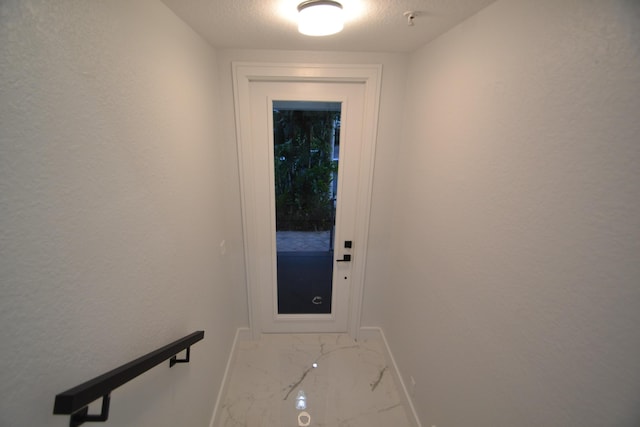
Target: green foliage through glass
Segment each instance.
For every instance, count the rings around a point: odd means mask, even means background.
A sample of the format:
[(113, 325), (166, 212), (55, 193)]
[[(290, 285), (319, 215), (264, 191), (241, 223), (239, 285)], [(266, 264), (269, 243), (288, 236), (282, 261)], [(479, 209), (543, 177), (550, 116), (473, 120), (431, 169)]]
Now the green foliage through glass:
[(332, 140), (336, 135), (336, 128), (341, 113), (333, 111), (317, 111), (283, 110), (274, 109), (274, 142), (276, 217), (276, 230), (319, 231), (331, 229), (334, 223), (334, 195), (332, 189), (332, 182), (337, 173), (338, 163), (332, 160)]

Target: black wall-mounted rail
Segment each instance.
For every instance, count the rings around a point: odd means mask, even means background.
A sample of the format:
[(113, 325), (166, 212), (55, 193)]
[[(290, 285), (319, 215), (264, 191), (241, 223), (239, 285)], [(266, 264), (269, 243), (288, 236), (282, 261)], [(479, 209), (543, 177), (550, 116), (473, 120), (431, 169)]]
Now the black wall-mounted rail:
[[(85, 422), (96, 421), (106, 421), (108, 417), (111, 391), (122, 385), (168, 359), (171, 367), (177, 363), (189, 363), (190, 351), (190, 346), (204, 338), (204, 331), (197, 331), (193, 333), (117, 368), (57, 395), (56, 394), (53, 413), (58, 414), (71, 415), (70, 427), (77, 427)], [(88, 415), (88, 405), (101, 397), (103, 398), (101, 415)], [(176, 355), (186, 349), (186, 355), (185, 359), (177, 359)]]

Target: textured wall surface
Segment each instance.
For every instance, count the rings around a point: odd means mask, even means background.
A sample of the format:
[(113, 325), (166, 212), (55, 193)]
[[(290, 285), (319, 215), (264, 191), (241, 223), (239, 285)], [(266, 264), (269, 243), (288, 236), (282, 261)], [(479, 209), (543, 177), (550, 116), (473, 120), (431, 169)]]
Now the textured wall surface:
[(227, 266), (218, 246), (222, 239), (232, 240), (226, 221), (240, 213), (224, 202), (230, 197), (225, 178), (227, 160), (217, 143), (219, 136), (217, 70), (214, 53), (163, 4), (153, 1), (1, 1), (0, 5), (0, 333), (2, 368), (0, 372), (0, 426), (66, 426), (69, 417), (52, 415), (54, 395), (198, 329), (206, 330), (205, 339), (192, 349), (192, 363), (171, 368), (163, 364), (112, 393), (110, 426), (208, 426), (236, 326), (246, 323), (241, 306), (229, 297), (243, 279)]
[(634, 0), (598, 1), (569, 0), (529, 1), (499, 1), (411, 56), (407, 89), (406, 132), (399, 158), (392, 243), (392, 266), (387, 315), (382, 325), (405, 378), (416, 379), (415, 400), (423, 425), (451, 426), (637, 426), (640, 421), (640, 156), (640, 2)]

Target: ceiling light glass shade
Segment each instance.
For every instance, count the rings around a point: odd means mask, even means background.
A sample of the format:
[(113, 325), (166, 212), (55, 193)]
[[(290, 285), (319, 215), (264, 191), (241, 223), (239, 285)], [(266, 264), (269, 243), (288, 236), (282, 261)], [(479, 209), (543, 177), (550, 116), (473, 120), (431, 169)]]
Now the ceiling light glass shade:
[(300, 33), (311, 36), (324, 36), (334, 34), (340, 32), (344, 27), (344, 19), (342, 5), (336, 1), (326, 0), (309, 0), (298, 5), (298, 29)]

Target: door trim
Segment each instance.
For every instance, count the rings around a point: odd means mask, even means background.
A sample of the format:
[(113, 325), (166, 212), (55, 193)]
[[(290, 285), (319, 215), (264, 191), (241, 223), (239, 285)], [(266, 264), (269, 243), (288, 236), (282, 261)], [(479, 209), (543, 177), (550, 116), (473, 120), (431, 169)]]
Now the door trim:
[(240, 119), (251, 117), (251, 97), (250, 86), (251, 82), (307, 82), (360, 83), (364, 84), (364, 111), (362, 135), (363, 141), (362, 147), (357, 210), (357, 219), (355, 237), (358, 244), (358, 262), (354, 262), (351, 274), (351, 287), (349, 295), (347, 333), (356, 339), (360, 324), (363, 291), (364, 287), (373, 176), (373, 172), (381, 87), (382, 64), (353, 65), (349, 64), (313, 64), (232, 62), (232, 68), (237, 147), (239, 163), (244, 251), (249, 314), (249, 326), (254, 338), (258, 338), (262, 331), (257, 273), (257, 265), (264, 257), (251, 242), (251, 236), (255, 234), (254, 228), (257, 223), (257, 212), (251, 212), (247, 209), (254, 197), (253, 177), (251, 159), (242, 147), (248, 147), (253, 130), (250, 121)]

